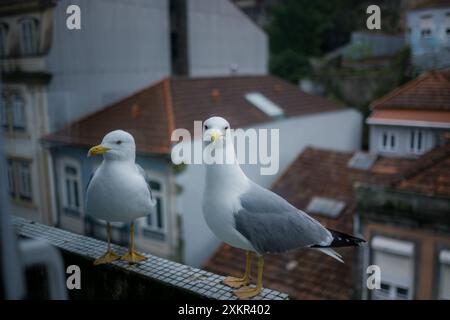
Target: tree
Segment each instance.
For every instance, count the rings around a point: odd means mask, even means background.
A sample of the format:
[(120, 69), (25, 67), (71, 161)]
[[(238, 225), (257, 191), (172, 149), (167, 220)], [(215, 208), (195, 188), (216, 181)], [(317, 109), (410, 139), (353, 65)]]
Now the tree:
[(308, 0), (285, 0), (270, 9), (270, 22), (266, 28), (270, 41), (270, 72), (294, 83), (298, 82), (301, 77), (308, 75), (310, 70), (309, 57), (316, 57), (331, 51), (348, 42), (352, 31), (365, 28), (367, 5), (376, 4), (382, 8), (382, 20), (383, 32), (391, 32), (398, 31), (398, 25), (400, 9), (400, 0), (372, 0), (368, 1), (354, 0), (340, 0), (332, 1), (318, 0), (314, 1)]

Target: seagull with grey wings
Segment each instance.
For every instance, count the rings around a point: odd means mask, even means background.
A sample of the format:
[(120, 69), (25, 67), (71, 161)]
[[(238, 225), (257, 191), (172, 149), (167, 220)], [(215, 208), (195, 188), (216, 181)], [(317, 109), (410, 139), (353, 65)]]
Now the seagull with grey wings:
[[(251, 298), (258, 295), (262, 289), (264, 255), (271, 253), (281, 253), (302, 248), (311, 248), (316, 249), (343, 263), (342, 257), (331, 247), (360, 246), (365, 240), (326, 228), (317, 221), (304, 212), (296, 208), (276, 194), (258, 185), (249, 179), (241, 169), (235, 155), (234, 145), (229, 123), (221, 117), (212, 117), (205, 121), (203, 127), (203, 140), (206, 148), (209, 148), (211, 158), (215, 153), (222, 154), (224, 159), (233, 159), (232, 163), (208, 159), (206, 171), (206, 182), (203, 203), (203, 211), (204, 217), (209, 227), (220, 240), (232, 246), (246, 251), (246, 266), (244, 275), (240, 278), (230, 277), (225, 278), (224, 283), (233, 288), (237, 288), (234, 292), (239, 299)], [(256, 286), (250, 286), (250, 278), (252, 259), (254, 253), (258, 258), (258, 266)]]
[[(86, 213), (97, 219), (106, 221), (108, 246), (105, 254), (94, 261), (94, 265), (109, 263), (118, 259), (124, 260), (131, 264), (143, 261), (147, 259), (144, 255), (139, 254), (135, 249), (134, 238), (135, 231), (134, 226), (134, 220), (153, 213), (156, 203), (147, 180), (146, 174), (142, 167), (135, 163), (135, 142), (133, 136), (127, 132), (120, 130), (116, 130), (107, 134), (100, 145), (92, 147), (88, 152), (88, 156), (103, 155), (103, 161), (91, 178), (87, 186)], [(111, 227), (110, 222), (122, 222), (131, 223), (130, 232), (130, 246), (128, 252), (121, 257), (111, 250)]]

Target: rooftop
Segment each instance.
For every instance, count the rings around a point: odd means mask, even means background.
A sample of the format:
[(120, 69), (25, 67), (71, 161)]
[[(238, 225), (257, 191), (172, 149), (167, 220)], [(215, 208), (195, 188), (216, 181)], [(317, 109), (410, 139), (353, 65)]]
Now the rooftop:
[(411, 6), (412, 11), (413, 10), (428, 9), (435, 8), (450, 7), (450, 0), (423, 0)]
[(367, 121), (368, 124), (379, 124), (399, 126), (411, 126), (430, 128), (450, 128), (450, 112), (446, 111), (412, 110), (374, 110), (371, 114)]
[[(45, 142), (83, 146), (91, 146), (98, 143), (103, 137), (107, 133), (118, 128), (129, 131), (135, 138), (138, 152), (154, 154), (166, 154), (170, 152), (171, 145), (170, 138), (172, 131), (176, 128), (185, 128), (193, 132), (194, 120), (201, 121), (213, 115), (219, 114), (229, 120), (235, 128), (267, 122), (273, 119), (270, 112), (264, 112), (270, 100), (270, 110), (274, 110), (273, 106), (277, 106), (285, 117), (299, 116), (308, 114), (338, 110), (344, 107), (320, 97), (311, 95), (303, 92), (293, 85), (273, 76), (234, 76), (232, 77), (203, 77), (199, 78), (173, 77), (166, 78), (123, 99), (99, 111), (71, 124), (60, 130), (44, 137)], [(263, 96), (265, 104), (261, 108), (256, 106), (245, 97), (250, 93), (259, 93), (258, 97)]]
[(406, 169), (403, 175), (403, 179), (397, 181), (395, 185), (398, 189), (403, 190), (411, 191), (425, 195), (435, 197), (443, 197), (450, 198), (450, 143), (436, 148), (425, 154), (412, 163), (414, 164)]
[(450, 71), (432, 71), (425, 73), (394, 90), (381, 98), (374, 101), (371, 105), (373, 110), (384, 110), (388, 109), (405, 110), (416, 110), (439, 111), (450, 111)]

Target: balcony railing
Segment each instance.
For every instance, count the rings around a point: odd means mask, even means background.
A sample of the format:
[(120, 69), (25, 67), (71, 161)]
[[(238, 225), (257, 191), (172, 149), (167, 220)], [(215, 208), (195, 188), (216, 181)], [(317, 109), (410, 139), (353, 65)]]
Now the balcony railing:
[[(148, 260), (140, 264), (131, 266), (121, 261), (116, 261), (111, 264), (98, 266), (93, 266), (93, 260), (103, 254), (106, 248), (106, 242), (16, 217), (12, 221), (20, 237), (44, 240), (57, 248), (61, 251), (66, 269), (69, 265), (77, 265), (81, 271), (81, 288), (69, 290), (70, 299), (151, 299), (155, 300), (178, 299), (206, 299), (233, 300), (237, 298), (232, 294), (232, 289), (222, 284), (224, 277), (216, 274), (147, 254)], [(38, 287), (46, 275), (38, 270), (31, 270), (32, 275), (28, 277), (31, 281), (33, 298), (45, 298), (45, 288)], [(261, 294), (253, 299), (272, 300), (288, 300), (287, 294), (264, 288)], [(127, 249), (113, 244), (113, 249), (119, 254), (125, 253)]]

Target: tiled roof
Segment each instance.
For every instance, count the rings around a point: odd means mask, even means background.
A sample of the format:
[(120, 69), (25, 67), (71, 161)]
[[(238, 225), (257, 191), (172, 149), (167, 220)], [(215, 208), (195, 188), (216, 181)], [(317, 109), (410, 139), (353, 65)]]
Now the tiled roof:
[(374, 110), (386, 109), (402, 109), (425, 110), (441, 110), (450, 111), (450, 71), (432, 71), (423, 74), (415, 79), (398, 88), (381, 98), (375, 101), (371, 105)]
[(411, 6), (411, 8), (412, 10), (421, 9), (438, 8), (443, 7), (450, 7), (450, 0), (425, 0), (418, 2)]
[(407, 125), (433, 127), (444, 127), (448, 128), (450, 124), (450, 112), (446, 111), (424, 110), (398, 110), (374, 110), (371, 114), (367, 121), (368, 124), (377, 124), (400, 125)]
[[(353, 215), (355, 204), (353, 194), (353, 187), (355, 182), (361, 182), (385, 185), (393, 183), (403, 168), (410, 166), (413, 160), (379, 157), (368, 171), (349, 168), (348, 163), (354, 154), (341, 152), (311, 148), (307, 148), (293, 163), (280, 179), (275, 183), (272, 189), (298, 208), (305, 210), (310, 200), (316, 196), (335, 199), (346, 203), (345, 209), (338, 218), (332, 218), (316, 215), (312, 215), (327, 227), (349, 233), (353, 233)], [(267, 255), (266, 260), (265, 285), (289, 294), (292, 299), (348, 299), (352, 297), (352, 261), (356, 248), (343, 248), (338, 250), (342, 255), (347, 264), (342, 264), (313, 250), (301, 250), (279, 255)], [(242, 251), (223, 244), (205, 265), (208, 270), (219, 273), (239, 275), (244, 265), (244, 255)]]
[(437, 196), (450, 197), (450, 144), (447, 144), (434, 149), (421, 157), (404, 173), (402, 180), (397, 183), (399, 189), (412, 191), (432, 196)]
[(233, 127), (241, 127), (270, 121), (271, 118), (248, 102), (245, 98), (245, 94), (258, 91), (284, 110), (284, 115), (288, 117), (314, 113), (338, 110), (343, 107), (323, 98), (302, 92), (295, 86), (273, 76), (231, 76), (229, 77), (208, 77), (200, 78), (170, 77), (125, 98), (56, 132), (43, 138), (47, 141), (72, 145), (89, 146), (98, 144), (106, 133), (112, 130), (121, 129), (128, 131), (133, 134), (136, 140), (138, 152), (158, 154), (165, 154), (170, 152), (170, 136), (173, 128), (186, 128), (193, 132), (193, 120), (201, 121), (213, 115), (220, 115), (228, 119)]

